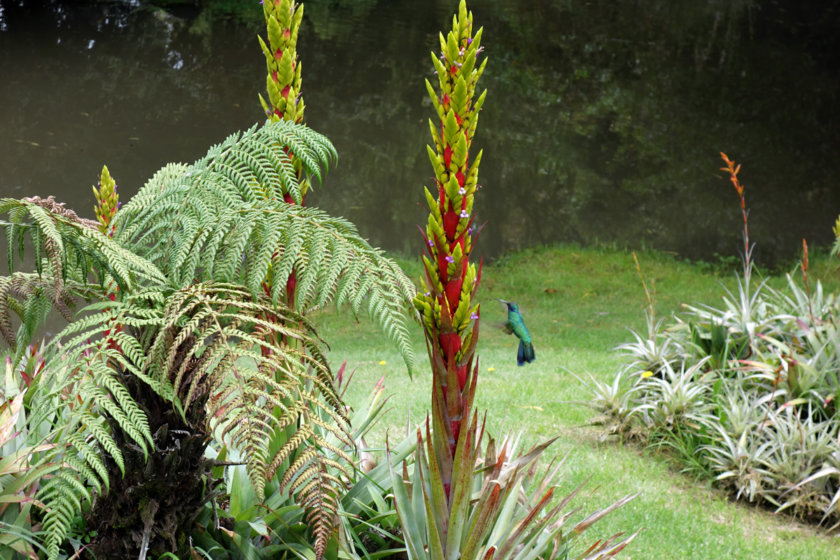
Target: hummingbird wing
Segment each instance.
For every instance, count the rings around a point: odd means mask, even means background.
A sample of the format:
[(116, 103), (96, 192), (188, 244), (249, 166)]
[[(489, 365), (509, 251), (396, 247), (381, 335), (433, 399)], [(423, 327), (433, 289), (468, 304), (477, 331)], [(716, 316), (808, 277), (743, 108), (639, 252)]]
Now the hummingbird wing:
[(510, 323), (508, 322), (493, 322), (492, 325), (493, 327), (504, 330), (506, 334), (513, 334), (514, 332)]

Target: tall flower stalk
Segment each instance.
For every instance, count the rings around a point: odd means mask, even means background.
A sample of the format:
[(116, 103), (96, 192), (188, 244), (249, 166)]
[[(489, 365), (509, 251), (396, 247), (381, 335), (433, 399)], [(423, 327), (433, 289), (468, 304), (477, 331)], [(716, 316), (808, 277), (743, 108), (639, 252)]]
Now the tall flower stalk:
[[(267, 70), (266, 83), (268, 101), (260, 95), (260, 102), (270, 122), (283, 120), (299, 123), (303, 122), (305, 105), (301, 92), (301, 66), (296, 49), (296, 43), (304, 9), (302, 4), (297, 4), (291, 0), (264, 0), (263, 5), (268, 40), (268, 44), (259, 36), (259, 41), (265, 57)], [(302, 204), (309, 186), (309, 182), (302, 172), (301, 161), (289, 152), (299, 180), (299, 192), (287, 185), (283, 185), (283, 194), (285, 202)]]
[(286, 120), (298, 123), (302, 122), (305, 107), (301, 94), (301, 65), (297, 55), (296, 44), (300, 25), (303, 15), (303, 4), (296, 4), (291, 0), (270, 0), (262, 3), (269, 42), (268, 46), (260, 37), (260, 43), (265, 56), (268, 73), (266, 86), (269, 99), (267, 103), (261, 95), (260, 100), (264, 110), (272, 122)]
[[(259, 42), (265, 57), (267, 70), (266, 85), (268, 102), (260, 94), (260, 102), (270, 123), (284, 120), (299, 123), (303, 121), (305, 105), (301, 92), (301, 66), (296, 49), (296, 43), (304, 9), (302, 4), (297, 4), (292, 0), (266, 0), (262, 1), (268, 39), (268, 44), (259, 36)], [(303, 172), (303, 165), (299, 158), (288, 149), (286, 153), (297, 177), (297, 185), (282, 185), (283, 198), (286, 203), (305, 205), (305, 197), (311, 183)], [(297, 275), (293, 270), (286, 283), (286, 300), (290, 305), (294, 306)], [(272, 288), (269, 281), (264, 286), (268, 294)]]
[(436, 176), (435, 195), (426, 187), (425, 192), (430, 212), (424, 235), (426, 253), (423, 257), (425, 272), (422, 291), (414, 301), (422, 316), (433, 375), (432, 415), (436, 456), (443, 468), (444, 485), (448, 496), (451, 482), (451, 468), (464, 422), (469, 420), (478, 364), (474, 354), (478, 338), (479, 304), (472, 304), (480, 277), (480, 268), (470, 262), (475, 232), (473, 210), (481, 151), (471, 163), (469, 153), (478, 122), (478, 115), (485, 98), (486, 90), (474, 101), (476, 85), (486, 65), (486, 57), (477, 67), (482, 30), (472, 33), (472, 16), (463, 0), (447, 36), (440, 35), (440, 55), (431, 54), (438, 79), (437, 89), (426, 79), (426, 85), (437, 114), (438, 122), (429, 121), (434, 145), (426, 147)]
[(95, 196), (96, 202), (94, 209), (98, 224), (98, 228), (100, 232), (109, 236), (113, 237), (116, 227), (111, 224), (121, 204), (119, 200), (116, 183), (110, 175), (107, 166), (103, 166), (100, 177), (99, 188), (93, 187), (93, 192)]
[(743, 226), (744, 256), (744, 265), (745, 281), (748, 288), (752, 269), (752, 249), (749, 238), (748, 219), (748, 211), (746, 206), (745, 193), (745, 188), (738, 178), (738, 174), (741, 168), (741, 164), (736, 164), (733, 160), (729, 159), (725, 153), (721, 152), (720, 155), (726, 166), (719, 169), (722, 171), (728, 172), (730, 176), (730, 180), (739, 198), (742, 216)]
[[(417, 432), (413, 473), (404, 462), (401, 474), (389, 462), (397, 513), (400, 518), (407, 555), (410, 560), (490, 560), (568, 557), (570, 542), (600, 518), (632, 499), (631, 495), (591, 515), (567, 531), (561, 511), (574, 493), (554, 504), (554, 478), (558, 470), (557, 465), (536, 477), (536, 462), (553, 438), (520, 455), (516, 451), (516, 438), (506, 438), (498, 444), (490, 437), (483, 452), (484, 426), (473, 407), (479, 366), (476, 354), (480, 309), (474, 302), (482, 268), (469, 262), (476, 234), (473, 211), (481, 152), (470, 162), (470, 152), (486, 90), (476, 98), (476, 85), (486, 66), (486, 58), (478, 64), (482, 31), (472, 32), (473, 17), (462, 0), (447, 37), (440, 35), (440, 54), (431, 54), (438, 80), (437, 89), (427, 79), (426, 86), (439, 119), (429, 122), (434, 145), (427, 148), (435, 174), (435, 192), (425, 189), (430, 214), (423, 234), (425, 279), (414, 302), (421, 315), (433, 375), (431, 417)], [(618, 535), (596, 543), (577, 558), (589, 560), (613, 557), (632, 540), (635, 534), (620, 540)]]

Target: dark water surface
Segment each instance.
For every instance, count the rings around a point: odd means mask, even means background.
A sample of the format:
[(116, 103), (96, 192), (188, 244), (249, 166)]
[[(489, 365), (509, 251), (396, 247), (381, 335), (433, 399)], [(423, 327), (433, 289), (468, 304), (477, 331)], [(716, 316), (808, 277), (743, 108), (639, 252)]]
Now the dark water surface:
[[(485, 149), (476, 208), (481, 221), (488, 221), (478, 247), (488, 256), (522, 246), (561, 241), (601, 242), (653, 246), (693, 258), (735, 254), (739, 246), (739, 212), (734, 191), (719, 171), (721, 149), (741, 163), (759, 256), (768, 262), (793, 256), (804, 235), (811, 244), (827, 244), (840, 207), (839, 8), (800, 11), (793, 2), (712, 1), (708, 2), (477, 0), (470, 3), (491, 61), (481, 82), (489, 91), (475, 143)], [(158, 11), (145, 2), (0, 1), (0, 196), (55, 195), (83, 215), (92, 215), (92, 188), (103, 163), (108, 165), (125, 200), (168, 161), (194, 161), (229, 134), (263, 120), (257, 96), (264, 84), (264, 63), (257, 41), (261, 6), (249, 0), (228, 11), (182, 6)], [(351, 219), (374, 244), (393, 250), (420, 251), (415, 224), (425, 222), (422, 188), (433, 180), (425, 149), (431, 112), (422, 78), (433, 78), (429, 54), (458, 2), (402, 0), (310, 0), (299, 41), (307, 124), (333, 139), (341, 160), (307, 202)]]

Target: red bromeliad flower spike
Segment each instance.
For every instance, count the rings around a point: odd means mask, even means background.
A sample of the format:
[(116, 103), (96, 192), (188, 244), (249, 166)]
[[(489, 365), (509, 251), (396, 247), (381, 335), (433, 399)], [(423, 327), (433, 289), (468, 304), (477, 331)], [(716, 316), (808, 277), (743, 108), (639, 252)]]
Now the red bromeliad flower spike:
[[(263, 5), (268, 37), (268, 45), (260, 36), (259, 41), (265, 57), (267, 69), (266, 87), (268, 95), (268, 102), (260, 95), (260, 102), (270, 122), (283, 120), (301, 123), (303, 119), (305, 106), (301, 92), (301, 66), (296, 49), (296, 43), (303, 14), (303, 4), (297, 4), (291, 0), (266, 0)], [(300, 200), (296, 200), (288, 191), (284, 190), (283, 199), (289, 203), (303, 204), (309, 185), (308, 181), (301, 173), (302, 166), (293, 153), (288, 153), (298, 174), (300, 185)]]
[[(472, 213), (481, 152), (470, 163), (469, 152), (486, 91), (474, 101), (476, 83), (483, 72), (487, 59), (477, 66), (482, 30), (472, 35), (472, 16), (463, 0), (447, 37), (440, 36), (441, 53), (431, 55), (438, 79), (437, 89), (427, 80), (426, 85), (438, 117), (438, 122), (429, 121), (434, 145), (426, 147), (436, 176), (435, 195), (426, 187), (426, 197), (430, 212), (424, 235), (425, 246), (423, 291), (415, 298), (415, 304), (422, 316), (434, 376), (432, 416), (438, 461), (441, 466), (452, 465), (463, 422), (469, 423), (474, 382), (479, 367), (474, 357), (478, 333), (479, 306), (472, 303), (480, 277), (480, 268), (469, 262), (476, 233)], [(449, 493), (449, 475), (443, 467), (444, 486)]]
[[(305, 106), (301, 92), (301, 65), (296, 52), (296, 43), (303, 14), (303, 4), (297, 4), (292, 0), (264, 0), (263, 8), (268, 38), (268, 45), (259, 37), (260, 44), (265, 57), (267, 69), (266, 85), (269, 101), (260, 96), (260, 101), (270, 123), (283, 120), (301, 123), (303, 119)], [(294, 167), (300, 187), (298, 197), (284, 187), (283, 198), (286, 203), (304, 205), (306, 196), (310, 183), (303, 173), (301, 161), (290, 151), (286, 149), (286, 154)], [(296, 274), (293, 270), (286, 282), (286, 302), (295, 302)], [(264, 288), (268, 294), (271, 290), (270, 283), (265, 283)]]
[(303, 121), (304, 105), (301, 95), (301, 67), (296, 50), (296, 44), (299, 28), (303, 15), (303, 6), (290, 0), (268, 0), (262, 4), (266, 21), (269, 45), (259, 38), (262, 49), (266, 59), (268, 103), (260, 96), (261, 103), (267, 115), (273, 121), (286, 120), (299, 123)]
[(104, 234), (113, 237), (115, 227), (111, 224), (121, 204), (119, 200), (116, 183), (111, 177), (107, 166), (103, 166), (100, 177), (99, 188), (93, 187), (96, 203), (94, 209), (97, 220), (99, 223), (98, 230)]

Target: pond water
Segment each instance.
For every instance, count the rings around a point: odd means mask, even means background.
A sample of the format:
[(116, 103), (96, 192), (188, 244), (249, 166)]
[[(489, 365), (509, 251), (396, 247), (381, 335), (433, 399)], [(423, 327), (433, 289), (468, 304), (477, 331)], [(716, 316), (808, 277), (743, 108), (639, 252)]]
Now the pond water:
[[(490, 60), (482, 82), (489, 91), (475, 143), (485, 149), (476, 208), (479, 220), (487, 222), (478, 250), (489, 257), (523, 246), (564, 241), (658, 247), (693, 259), (738, 254), (740, 214), (735, 193), (720, 170), (719, 150), (742, 163), (754, 240), (765, 263), (794, 256), (803, 236), (813, 245), (827, 244), (840, 207), (840, 142), (837, 14), (808, 15), (790, 2), (757, 3), (745, 0), (706, 2), (476, 0), (470, 3)], [(166, 12), (143, 2), (0, 1), (0, 196), (55, 195), (83, 215), (92, 215), (92, 186), (106, 163), (126, 199), (159, 168), (170, 161), (192, 162), (229, 134), (263, 120), (257, 96), (264, 83), (264, 62), (255, 36), (260, 32), (261, 7), (255, 2), (205, 2), (206, 9), (171, 2)], [(352, 220), (374, 245), (415, 254), (421, 249), (416, 224), (425, 222), (422, 188), (433, 180), (425, 149), (432, 110), (422, 80), (433, 77), (429, 56), (458, 2), (402, 0), (310, 0), (299, 41), (307, 124), (330, 137), (339, 152), (339, 163), (306, 202)]]

